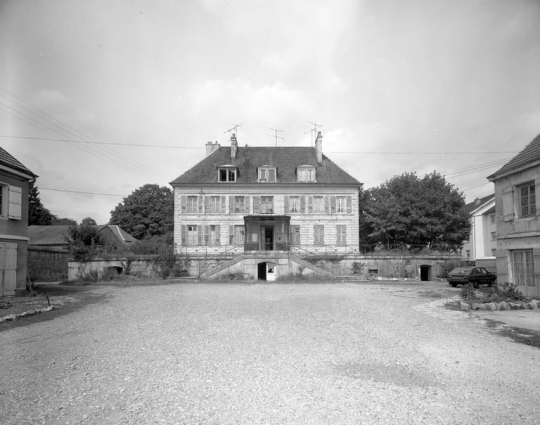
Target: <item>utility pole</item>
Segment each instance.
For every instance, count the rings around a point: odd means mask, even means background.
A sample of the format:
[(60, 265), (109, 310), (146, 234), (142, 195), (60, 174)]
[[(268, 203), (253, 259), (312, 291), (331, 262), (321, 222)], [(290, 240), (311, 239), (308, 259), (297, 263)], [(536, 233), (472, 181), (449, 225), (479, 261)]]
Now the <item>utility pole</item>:
[(268, 128), (273, 131), (274, 131), (274, 135), (276, 143), (276, 148), (278, 144), (278, 138), (284, 140), (284, 137), (278, 136), (278, 132), (284, 133), (283, 132), (283, 130), (273, 129), (275, 128)]
[(308, 121), (313, 127), (313, 128), (309, 130), (304, 132), (304, 134), (305, 134), (309, 132), (311, 133), (311, 144), (313, 147), (314, 141), (314, 133), (316, 137), (318, 128), (322, 127), (323, 126), (310, 121)]

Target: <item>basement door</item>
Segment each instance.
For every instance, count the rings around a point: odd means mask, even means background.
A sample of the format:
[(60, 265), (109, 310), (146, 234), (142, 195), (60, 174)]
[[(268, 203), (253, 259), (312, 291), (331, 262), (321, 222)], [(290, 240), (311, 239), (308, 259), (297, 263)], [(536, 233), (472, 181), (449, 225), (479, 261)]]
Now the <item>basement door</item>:
[(0, 296), (10, 296), (15, 295), (17, 272), (17, 243), (0, 243)]

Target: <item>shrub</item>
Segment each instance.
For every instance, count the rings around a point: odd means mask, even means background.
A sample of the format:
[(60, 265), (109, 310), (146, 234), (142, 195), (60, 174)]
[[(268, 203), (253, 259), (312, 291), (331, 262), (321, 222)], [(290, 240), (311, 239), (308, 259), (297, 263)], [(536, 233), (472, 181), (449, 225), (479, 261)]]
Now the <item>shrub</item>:
[(463, 286), (460, 292), (460, 297), (465, 301), (474, 301), (479, 303), (498, 302), (505, 301), (509, 302), (514, 301), (521, 301), (527, 298), (518, 290), (516, 285), (506, 282), (501, 287), (497, 286), (481, 288), (476, 289), (470, 284)]
[(453, 268), (458, 267), (462, 267), (469, 266), (469, 262), (464, 260), (446, 260), (440, 267), (440, 271), (437, 277), (443, 279), (447, 278), (448, 274)]
[(98, 233), (98, 229), (96, 226), (88, 225), (73, 225), (68, 228), (68, 236), (65, 238), (68, 245), (68, 249), (73, 258), (77, 261), (85, 261), (93, 258), (104, 248), (105, 242), (103, 238)]

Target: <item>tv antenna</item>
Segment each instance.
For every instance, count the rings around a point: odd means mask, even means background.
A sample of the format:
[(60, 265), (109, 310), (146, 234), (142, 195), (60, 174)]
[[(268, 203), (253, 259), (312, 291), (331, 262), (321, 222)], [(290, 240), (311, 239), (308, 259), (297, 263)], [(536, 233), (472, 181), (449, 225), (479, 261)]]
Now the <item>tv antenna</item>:
[(280, 130), (272, 128), (267, 128), (269, 129), (273, 131), (274, 131), (274, 135), (276, 142), (276, 146), (277, 148), (278, 140), (279, 139), (285, 140), (284, 139), (284, 137), (278, 135), (279, 131), (280, 133), (284, 133), (283, 130)]
[(230, 129), (224, 132), (225, 133), (229, 133), (230, 136), (230, 133), (234, 131), (234, 134), (238, 135), (237, 128), (238, 130), (238, 127), (242, 126), (242, 124), (239, 124), (235, 125)]
[(305, 134), (309, 132), (311, 133), (311, 145), (313, 145), (314, 141), (314, 137), (313, 139), (314, 134), (316, 135), (318, 128), (322, 127), (323, 126), (310, 121), (307, 121), (314, 127), (303, 133)]

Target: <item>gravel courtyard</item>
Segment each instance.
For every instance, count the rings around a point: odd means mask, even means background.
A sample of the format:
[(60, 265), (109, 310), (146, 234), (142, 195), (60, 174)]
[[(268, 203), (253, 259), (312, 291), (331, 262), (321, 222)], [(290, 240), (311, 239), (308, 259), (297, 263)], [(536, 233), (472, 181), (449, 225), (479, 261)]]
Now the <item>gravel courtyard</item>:
[(393, 283), (367, 284), (337, 283), (329, 284), (181, 284), (121, 287), (99, 287), (90, 291), (104, 299), (53, 318), (0, 332), (0, 423), (5, 424), (431, 424), (540, 424), (540, 349), (516, 343), (492, 332), (483, 322), (464, 313), (444, 309), (440, 300), (429, 296), (431, 290), (445, 284)]

